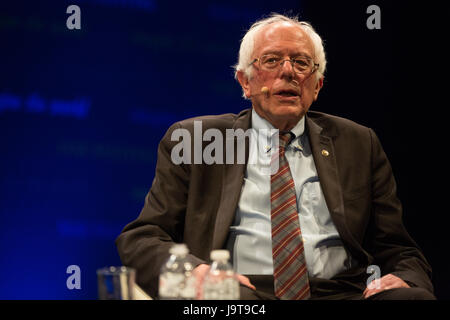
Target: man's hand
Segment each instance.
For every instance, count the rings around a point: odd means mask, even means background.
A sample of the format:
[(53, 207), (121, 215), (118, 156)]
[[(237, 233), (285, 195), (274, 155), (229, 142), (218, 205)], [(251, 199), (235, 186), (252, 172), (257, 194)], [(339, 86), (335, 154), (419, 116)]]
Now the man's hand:
[(379, 292), (390, 289), (399, 288), (403, 287), (407, 288), (411, 287), (408, 284), (398, 277), (392, 274), (388, 274), (378, 279), (379, 283), (379, 288), (377, 288), (377, 280), (373, 280), (364, 291), (363, 294), (364, 298), (366, 299), (371, 296)]
[[(196, 278), (196, 283), (197, 299), (199, 300), (203, 299), (203, 289), (202, 287), (203, 281), (208, 272), (209, 272), (210, 266), (206, 264), (199, 264), (193, 271), (194, 275)], [(249, 279), (243, 275), (237, 274), (237, 277), (240, 283), (254, 290), (256, 290), (256, 288), (251, 283)]]

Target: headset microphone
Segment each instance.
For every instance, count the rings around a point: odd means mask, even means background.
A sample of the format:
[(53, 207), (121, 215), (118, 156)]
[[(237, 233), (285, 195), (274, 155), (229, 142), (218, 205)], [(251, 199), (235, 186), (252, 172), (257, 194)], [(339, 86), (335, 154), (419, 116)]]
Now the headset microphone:
[(261, 93), (268, 95), (269, 93), (269, 88), (265, 86), (261, 88)]

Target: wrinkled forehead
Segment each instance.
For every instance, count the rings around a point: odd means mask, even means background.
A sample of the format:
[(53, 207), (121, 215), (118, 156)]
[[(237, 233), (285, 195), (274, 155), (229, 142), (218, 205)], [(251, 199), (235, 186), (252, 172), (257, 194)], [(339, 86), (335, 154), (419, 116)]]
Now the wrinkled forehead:
[(314, 58), (314, 47), (311, 39), (305, 31), (300, 26), (287, 22), (277, 22), (263, 27), (255, 38), (253, 57), (258, 57), (267, 53), (279, 53), (291, 55), (300, 54), (306, 54)]

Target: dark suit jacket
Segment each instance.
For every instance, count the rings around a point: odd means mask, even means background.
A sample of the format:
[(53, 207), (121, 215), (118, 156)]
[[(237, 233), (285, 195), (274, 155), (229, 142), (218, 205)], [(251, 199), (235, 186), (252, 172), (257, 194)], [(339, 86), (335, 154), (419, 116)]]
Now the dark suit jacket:
[[(396, 185), (389, 162), (375, 134), (371, 129), (342, 118), (311, 111), (306, 114), (306, 132), (309, 137), (314, 159), (324, 196), (333, 221), (348, 252), (358, 261), (358, 265), (329, 279), (310, 279), (312, 291), (319, 296), (334, 294), (340, 290), (363, 292), (369, 275), (366, 269), (368, 265), (374, 264), (380, 267), (382, 275), (392, 273), (414, 286), (422, 287), (432, 292), (431, 269), (420, 251), (403, 226), (401, 204), (396, 195)], [(223, 165), (190, 164), (174, 165), (171, 160), (171, 150), (179, 141), (171, 141), (171, 133), (178, 128), (186, 128), (193, 135), (194, 120), (202, 121), (203, 132), (209, 128), (218, 128), (225, 135), (225, 130), (230, 128), (247, 130), (251, 125), (251, 108), (238, 113), (215, 116), (207, 116), (184, 120), (171, 126), (159, 144), (155, 177), (151, 188), (145, 200), (145, 204), (138, 218), (126, 226), (116, 241), (120, 257), (124, 265), (134, 267), (137, 271), (137, 283), (153, 296), (157, 296), (158, 278), (161, 266), (169, 256), (168, 252), (173, 243), (186, 243), (190, 250), (191, 257), (196, 264), (208, 262), (210, 251), (225, 246), (229, 229), (234, 217), (243, 182), (245, 164)], [(323, 148), (329, 152), (328, 157), (322, 154)]]

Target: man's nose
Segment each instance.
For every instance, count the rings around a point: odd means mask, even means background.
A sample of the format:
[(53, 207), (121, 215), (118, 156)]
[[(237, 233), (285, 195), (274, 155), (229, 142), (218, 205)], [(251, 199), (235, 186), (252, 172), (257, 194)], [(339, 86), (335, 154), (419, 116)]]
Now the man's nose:
[(288, 59), (284, 59), (286, 60), (281, 61), (281, 69), (283, 74), (288, 75), (292, 77), (294, 74), (294, 70), (292, 61)]

